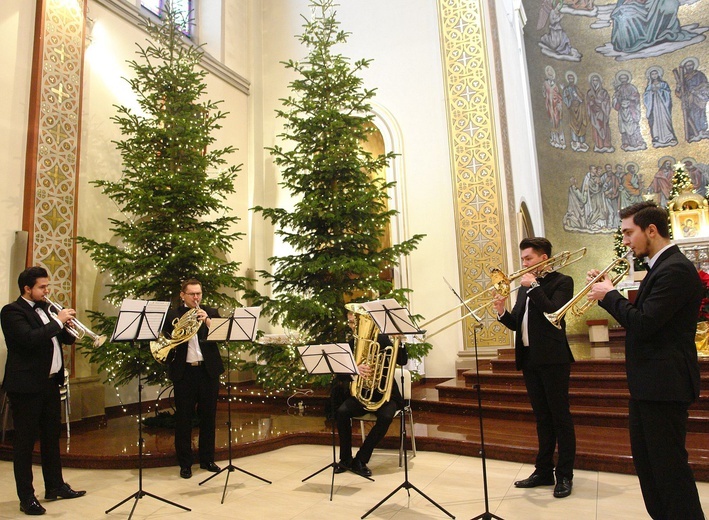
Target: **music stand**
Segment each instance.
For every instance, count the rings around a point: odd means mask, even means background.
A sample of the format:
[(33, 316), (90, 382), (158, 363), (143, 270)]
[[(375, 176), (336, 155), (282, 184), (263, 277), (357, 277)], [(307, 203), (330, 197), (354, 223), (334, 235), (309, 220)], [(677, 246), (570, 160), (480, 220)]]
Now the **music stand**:
[[(161, 330), (171, 302), (136, 300), (126, 299), (122, 302), (114, 332), (111, 338), (111, 342), (129, 342), (133, 348), (138, 340), (138, 350), (142, 341), (156, 340)], [(138, 432), (139, 436), (138, 449), (138, 469), (139, 479), (138, 490), (104, 512), (107, 514), (129, 500), (134, 499), (134, 503), (127, 520), (132, 517), (139, 500), (146, 496), (151, 497), (187, 511), (192, 510), (144, 490), (142, 483), (142, 461), (144, 440), (142, 436), (142, 391), (143, 387), (139, 368), (138, 377), (138, 401), (139, 409)], [(140, 358), (138, 354), (138, 363), (140, 367)]]
[(486, 458), (484, 438), (484, 432), (481, 393), (481, 387), (479, 369), (478, 354), (477, 333), (479, 329), (483, 327), (482, 321), (469, 306), (444, 277), (445, 282), (467, 311), (466, 314), (473, 317), (476, 321), (473, 331), (474, 333), (474, 346), (476, 374), (476, 382), (475, 386), (477, 395), (481, 448), (480, 452), (481, 456), (484, 494), (485, 511), (471, 520), (503, 520), (502, 518), (493, 514), (489, 510), (489, 503), (486, 464)]
[[(296, 347), (306, 370), (310, 375), (318, 375), (331, 374), (331, 387), (337, 374), (357, 375), (357, 369), (352, 351), (347, 343), (333, 343), (320, 345), (300, 346)], [(329, 468), (332, 468), (330, 499), (332, 502), (335, 474), (335, 470), (339, 467), (336, 457), (335, 425), (336, 419), (336, 411), (334, 407), (334, 398), (332, 390), (330, 397), (333, 414), (331, 435), (332, 443), (332, 462), (302, 480), (304, 482)], [(368, 480), (375, 481), (369, 477), (355, 473), (359, 476)]]
[[(423, 333), (414, 324), (408, 310), (393, 299), (386, 299), (363, 303), (362, 307), (368, 312), (379, 328), (382, 334), (392, 335), (419, 334)], [(365, 513), (361, 518), (365, 518), (402, 488), (406, 490), (410, 498), (410, 488), (416, 491), (433, 505), (451, 518), (455, 518), (454, 516), (411, 483), (408, 478), (408, 459), (406, 445), (406, 423), (405, 418), (404, 401), (402, 398), (401, 407), (399, 411), (400, 419), (400, 434), (403, 441), (404, 481), (383, 499)], [(401, 374), (401, 389), (404, 389), (404, 377), (402, 369)]]
[[(233, 341), (253, 341), (260, 312), (260, 307), (236, 308), (232, 315), (226, 318), (212, 317), (207, 341), (221, 341), (226, 343)], [(229, 478), (229, 473), (237, 470), (271, 485), (271, 481), (265, 479), (236, 466), (232, 463), (231, 394), (230, 376), (231, 366), (231, 358), (229, 349), (227, 344), (227, 385), (228, 407), (228, 419), (226, 424), (228, 428), (228, 444), (229, 464), (225, 467), (200, 482), (200, 486), (225, 471), (227, 471), (221, 502), (223, 505)]]

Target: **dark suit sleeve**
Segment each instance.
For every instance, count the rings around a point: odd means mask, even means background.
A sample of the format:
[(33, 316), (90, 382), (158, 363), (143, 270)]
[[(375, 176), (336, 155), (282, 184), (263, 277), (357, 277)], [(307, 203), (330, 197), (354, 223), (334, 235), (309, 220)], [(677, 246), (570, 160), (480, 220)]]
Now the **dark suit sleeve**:
[(57, 335), (61, 343), (71, 344), (75, 338), (67, 333), (62, 333), (63, 327), (55, 320), (50, 317), (49, 323), (40, 327), (32, 327), (27, 314), (18, 304), (14, 305), (10, 304), (4, 307), (0, 316), (3, 332), (5, 336), (8, 349), (16, 349), (17, 354), (24, 357), (30, 357), (37, 356), (40, 351), (48, 349), (47, 344), (51, 345), (51, 338)]
[(565, 305), (573, 296), (574, 286), (572, 277), (559, 275), (559, 279), (551, 294), (547, 294), (542, 285), (530, 291), (527, 291), (528, 296), (534, 303), (538, 309), (545, 313), (551, 313), (555, 312)]
[(620, 294), (617, 290), (609, 291), (599, 304), (605, 309), (630, 333), (638, 340), (645, 342), (657, 338), (659, 333), (664, 330), (670, 321), (675, 319), (678, 309), (684, 308), (696, 299), (696, 291), (692, 285), (687, 285), (686, 281), (696, 277), (696, 273), (689, 273), (690, 264), (682, 262), (668, 262), (654, 273), (651, 285), (643, 289), (647, 295), (643, 298), (642, 307), (638, 308)]

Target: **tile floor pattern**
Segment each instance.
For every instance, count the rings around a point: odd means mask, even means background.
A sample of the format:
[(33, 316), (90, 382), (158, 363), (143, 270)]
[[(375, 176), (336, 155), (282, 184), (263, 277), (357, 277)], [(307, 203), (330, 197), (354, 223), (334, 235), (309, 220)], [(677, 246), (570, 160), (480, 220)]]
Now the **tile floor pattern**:
[[(187, 512), (148, 496), (138, 500), (132, 519), (145, 519), (208, 520), (220, 519), (319, 520), (357, 519), (404, 482), (404, 471), (398, 467), (398, 451), (376, 450), (369, 464), (376, 482), (370, 482), (350, 473), (336, 475), (333, 500), (329, 500), (331, 473), (330, 468), (304, 483), (303, 479), (331, 462), (331, 448), (326, 446), (298, 445), (232, 461), (235, 466), (272, 481), (270, 485), (238, 471), (230, 472), (225, 500), (221, 505), (227, 471), (203, 485), (198, 484), (211, 474), (193, 466), (194, 476), (189, 480), (180, 479), (177, 467), (151, 468), (143, 471), (143, 490), (192, 509)], [(565, 499), (553, 499), (551, 487), (523, 490), (513, 487), (514, 480), (527, 477), (533, 469), (530, 465), (488, 459), (487, 466), (490, 513), (507, 520), (630, 520), (647, 519), (636, 476), (578, 470), (575, 474), (573, 495)], [(485, 512), (481, 462), (479, 458), (421, 451), (409, 463), (409, 482), (459, 519), (470, 519)], [(127, 518), (136, 500), (130, 500), (107, 515), (105, 511), (138, 490), (138, 470), (92, 470), (65, 468), (64, 477), (74, 488), (87, 490), (86, 498), (48, 503), (42, 499), (44, 492), (40, 468), (35, 466), (34, 471), (38, 497), (47, 509), (46, 519), (118, 520)], [(410, 499), (405, 490), (401, 489), (366, 518), (375, 519), (417, 520), (449, 518), (412, 488)], [(2, 461), (0, 465), (0, 519), (27, 518), (20, 511), (16, 497), (11, 463)], [(709, 511), (709, 483), (699, 482), (698, 487), (705, 513)]]

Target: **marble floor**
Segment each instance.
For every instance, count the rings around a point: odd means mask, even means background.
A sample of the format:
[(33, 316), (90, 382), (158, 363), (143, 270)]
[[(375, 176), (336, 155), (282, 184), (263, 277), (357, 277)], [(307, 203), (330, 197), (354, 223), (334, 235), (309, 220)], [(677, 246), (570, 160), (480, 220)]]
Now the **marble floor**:
[[(194, 466), (192, 480), (180, 479), (177, 467), (148, 468), (143, 471), (143, 490), (191, 509), (190, 513), (147, 495), (136, 502), (133, 498), (106, 515), (106, 510), (138, 491), (139, 475), (137, 470), (110, 470), (65, 468), (64, 477), (74, 488), (87, 490), (86, 497), (68, 501), (44, 502), (41, 469), (36, 466), (34, 471), (38, 497), (47, 509), (47, 519), (126, 519), (136, 504), (132, 518), (209, 520), (226, 518), (283, 520), (358, 519), (404, 482), (404, 469), (398, 467), (398, 451), (376, 449), (369, 466), (373, 471), (374, 483), (350, 473), (336, 475), (333, 499), (329, 501), (332, 475), (330, 468), (305, 482), (301, 480), (332, 462), (332, 447), (302, 444), (236, 459), (233, 465), (273, 482), (269, 484), (239, 471), (225, 472), (201, 485), (210, 474)], [(525, 464), (495, 460), (487, 460), (489, 512), (504, 520), (594, 520), (599, 519), (628, 520), (647, 519), (636, 476), (576, 470), (573, 495), (564, 499), (553, 499), (551, 486), (524, 490), (513, 487), (513, 481), (528, 476), (534, 468)], [(451, 454), (419, 451), (409, 462), (409, 482), (458, 519), (471, 519), (485, 512), (481, 459)], [(376, 519), (415, 520), (448, 517), (413, 488), (409, 496), (403, 487), (366, 518)], [(11, 462), (0, 462), (0, 519), (22, 518), (14, 491), (14, 483)], [(699, 481), (698, 486), (705, 512), (709, 512), (709, 483)], [(227, 461), (218, 461), (223, 467)]]

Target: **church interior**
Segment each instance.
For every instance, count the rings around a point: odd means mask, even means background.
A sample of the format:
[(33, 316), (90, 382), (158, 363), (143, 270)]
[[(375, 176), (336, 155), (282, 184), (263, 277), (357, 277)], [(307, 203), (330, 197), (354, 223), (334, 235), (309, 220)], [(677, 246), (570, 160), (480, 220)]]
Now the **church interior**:
[[(370, 461), (374, 482), (326, 471), (304, 482), (305, 477), (334, 460), (335, 442), (327, 387), (267, 386), (259, 378), (263, 358), (241, 350), (248, 368), (232, 368), (222, 375), (216, 418), (216, 462), (237, 467), (207, 483), (205, 471), (188, 480), (179, 479), (171, 428), (142, 421), (173, 410), (171, 387), (135, 380), (112, 385), (110, 370), (76, 345), (63, 347), (66, 381), (62, 404), (61, 456), (66, 480), (88, 494), (84, 500), (58, 502), (49, 513), (58, 518), (245, 518), (304, 519), (361, 517), (404, 480), (405, 484), (368, 517), (407, 519), (461, 517), (520, 519), (647, 519), (630, 449), (624, 327), (600, 307), (566, 315), (566, 333), (572, 354), (569, 399), (577, 437), (574, 494), (556, 501), (547, 488), (517, 489), (512, 484), (534, 469), (538, 430), (522, 376), (515, 366), (515, 334), (501, 324), (491, 305), (494, 268), (516, 279), (523, 266), (518, 245), (523, 238), (545, 236), (559, 252), (581, 253), (573, 264), (557, 266), (581, 291), (589, 268), (601, 269), (625, 254), (619, 241), (619, 208), (646, 199), (668, 209), (673, 240), (699, 271), (709, 272), (709, 128), (707, 124), (709, 0), (683, 0), (658, 14), (651, 8), (661, 0), (639, 2), (673, 34), (638, 33), (623, 27), (621, 0), (338, 0), (331, 11), (348, 37), (335, 48), (351, 61), (372, 60), (356, 71), (365, 89), (375, 89), (368, 106), (372, 135), (362, 146), (372, 154), (389, 156), (378, 174), (391, 212), (383, 242), (391, 246), (417, 237), (417, 245), (380, 273), (395, 289), (407, 289), (408, 310), (429, 324), (426, 353), (405, 365), (415, 375), (407, 401), (409, 414), (396, 418)], [(6, 217), (0, 221), (0, 284), (6, 304), (17, 299), (17, 276), (27, 266), (40, 265), (50, 273), (52, 297), (92, 329), (96, 312), (116, 316), (121, 305), (108, 296), (116, 279), (82, 246), (89, 240), (124, 248), (113, 222), (136, 217), (100, 189), (101, 183), (121, 183), (126, 170), (118, 106), (140, 114), (131, 63), (149, 43), (144, 21), (160, 24), (164, 0), (3, 0), (0, 18), (1, 55), (0, 141)], [(318, 13), (310, 0), (171, 0), (192, 17), (183, 32), (184, 46), (202, 46), (203, 99), (218, 100), (222, 117), (206, 149), (229, 149), (224, 166), (240, 165), (215, 215), (229, 219), (226, 231), (237, 236), (219, 260), (234, 263), (260, 293), (272, 297), (272, 286), (259, 274), (273, 268), (273, 260), (297, 253), (285, 235), (255, 207), (295, 210), (300, 204), (273, 149), (291, 150), (290, 127), (281, 115), (299, 72), (286, 64), (308, 60), (308, 50), (299, 36)], [(686, 446), (704, 511), (709, 507), (709, 314), (698, 324), (697, 341), (701, 394), (689, 409)], [(0, 518), (18, 518), (13, 476), (13, 427), (7, 398), (3, 394)], [(298, 333), (262, 314), (257, 323), (261, 344), (292, 347)], [(646, 272), (630, 256), (630, 269), (616, 287), (631, 298)], [(120, 499), (143, 488), (159, 496), (121, 503)], [(353, 420), (355, 446), (372, 426)], [(40, 487), (39, 448), (35, 450), (35, 486)], [(4, 367), (8, 352), (1, 338), (0, 367)], [(227, 298), (243, 298), (239, 291), (228, 288)], [(303, 370), (296, 354), (292, 354), (293, 370)], [(459, 303), (472, 298), (475, 313)], [(407, 430), (403, 455), (400, 428)]]

